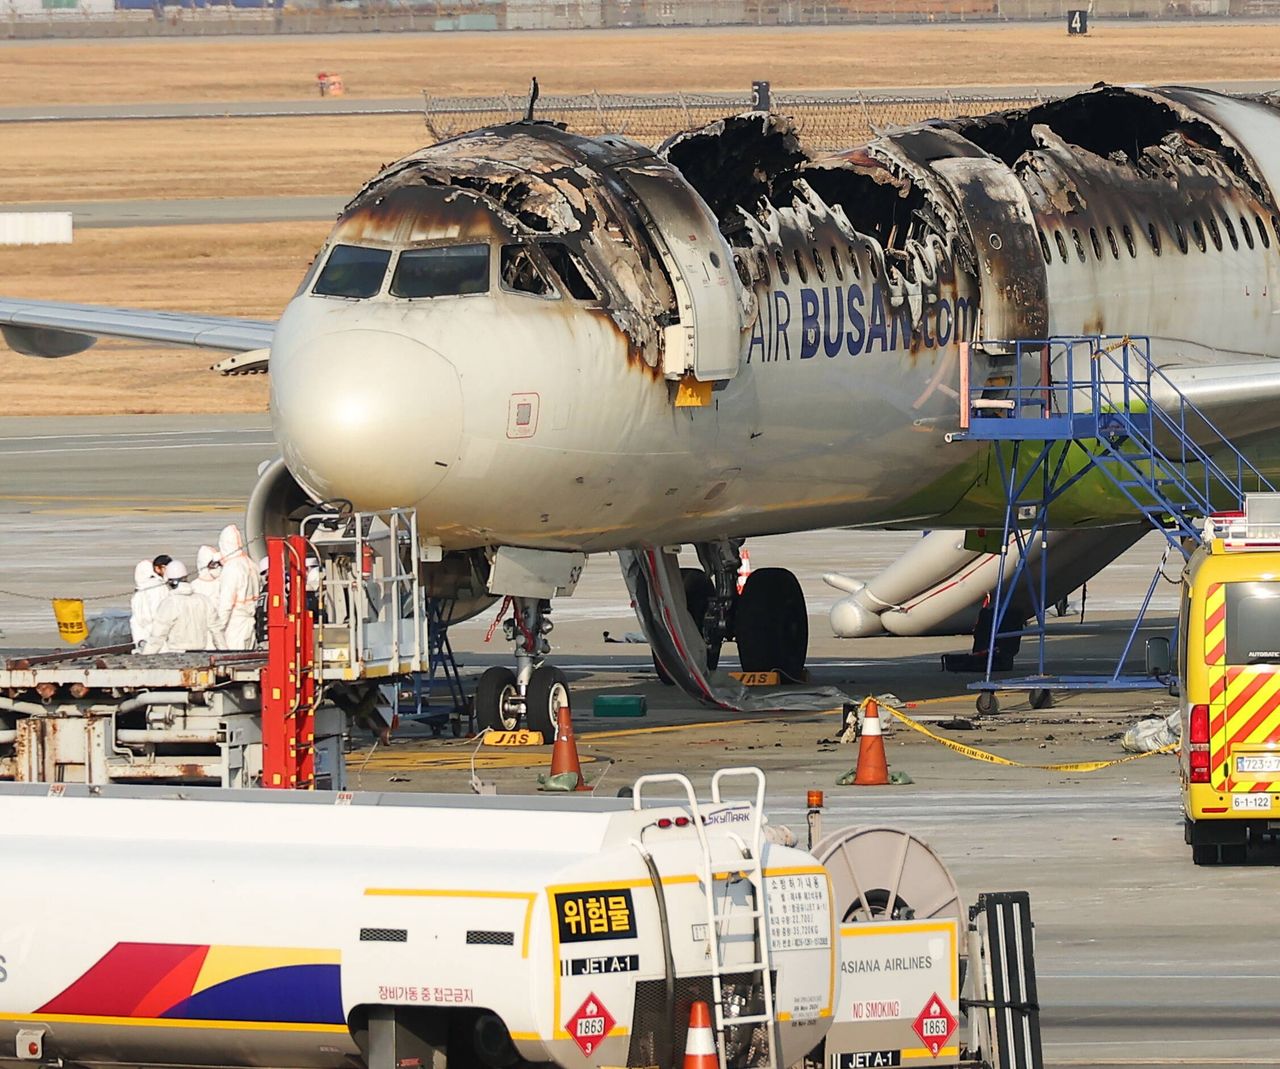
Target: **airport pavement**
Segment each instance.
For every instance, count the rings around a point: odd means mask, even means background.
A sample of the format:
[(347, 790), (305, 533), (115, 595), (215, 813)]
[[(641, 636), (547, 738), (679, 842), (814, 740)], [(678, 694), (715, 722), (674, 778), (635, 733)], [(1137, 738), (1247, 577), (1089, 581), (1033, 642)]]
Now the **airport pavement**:
[[(827, 791), (826, 827), (887, 824), (912, 830), (932, 844), (971, 901), (980, 890), (1029, 889), (1033, 895), (1047, 1064), (1058, 1066), (1161, 1065), (1273, 1065), (1280, 1061), (1274, 857), (1234, 869), (1195, 869), (1182, 839), (1174, 762), (1163, 755), (1086, 774), (976, 763), (900, 726), (888, 735), (890, 765), (913, 778), (911, 785), (863, 789), (837, 787), (835, 781), (854, 761), (852, 748), (840, 745), (838, 712), (726, 715), (702, 709), (654, 681), (645, 646), (603, 642), (604, 629), (617, 637), (637, 628), (615, 563), (599, 557), (588, 567), (578, 595), (555, 608), (557, 658), (573, 679), (577, 731), (590, 776), (608, 771), (600, 789), (611, 792), (645, 771), (680, 768), (704, 784), (711, 769), (728, 764), (758, 764), (769, 773), (772, 819), (802, 829), (804, 791), (814, 786)], [(265, 416), (4, 418), (0, 427), (0, 647), (50, 645), (56, 642), (48, 596), (118, 594), (102, 605), (125, 605), (134, 561), (161, 551), (187, 556), (238, 515), (259, 463), (275, 453)], [(918, 536), (911, 533), (827, 531), (752, 541), (753, 563), (792, 566), (810, 598), (815, 678), (855, 694), (893, 692), (944, 735), (1031, 765), (1119, 757), (1117, 737), (1135, 718), (1173, 708), (1163, 691), (1071, 697), (1035, 713), (1020, 695), (1005, 695), (1002, 715), (976, 720), (965, 681), (939, 671), (938, 653), (965, 647), (964, 637), (840, 642), (826, 630), (825, 608), (838, 595), (821, 584), (821, 572), (833, 568), (870, 576)], [(1159, 553), (1146, 541), (1091, 585), (1087, 622), (1071, 616), (1054, 622), (1051, 661), (1078, 670), (1105, 665), (1124, 635), (1116, 612), (1137, 605)], [(352, 779), (364, 788), (466, 790), (474, 744), (409, 730), (389, 747), (362, 744), (351, 760)], [(531, 790), (548, 751), (480, 751), (477, 770), (507, 793)], [(467, 675), (507, 658), (502, 641), (484, 642), (492, 613), (487, 613), (452, 633)], [(652, 711), (643, 721), (594, 719), (591, 699), (600, 691), (644, 693)], [(1162, 587), (1152, 629), (1168, 629), (1173, 587)]]

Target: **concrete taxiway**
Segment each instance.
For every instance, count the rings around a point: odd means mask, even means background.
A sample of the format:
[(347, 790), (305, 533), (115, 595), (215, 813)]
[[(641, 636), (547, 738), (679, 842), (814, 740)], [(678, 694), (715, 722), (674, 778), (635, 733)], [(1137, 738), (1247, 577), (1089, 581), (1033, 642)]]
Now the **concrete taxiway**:
[[(646, 646), (603, 642), (637, 629), (615, 563), (600, 557), (589, 566), (577, 595), (554, 608), (556, 659), (569, 673), (575, 698), (575, 725), (589, 775), (609, 794), (646, 771), (681, 769), (704, 784), (713, 767), (756, 763), (768, 771), (772, 819), (802, 829), (805, 790), (826, 790), (825, 827), (886, 824), (908, 828), (928, 840), (953, 871), (967, 900), (983, 890), (1029, 889), (1035, 913), (1046, 1063), (1055, 1066), (1168, 1065), (1275, 1065), (1280, 1042), (1275, 993), (1280, 976), (1274, 957), (1276, 858), (1262, 858), (1242, 868), (1196, 869), (1183, 842), (1174, 760), (1160, 755), (1089, 774), (977, 763), (899, 725), (887, 737), (891, 769), (910, 773), (911, 785), (856, 789), (835, 785), (854, 760), (853, 748), (839, 744), (839, 711), (727, 715), (700, 708), (654, 680)], [(113, 595), (88, 607), (125, 605), (134, 561), (161, 551), (188, 558), (224, 524), (237, 519), (260, 462), (275, 455), (266, 416), (0, 419), (0, 647), (51, 645), (56, 641), (48, 596)], [(753, 564), (793, 567), (810, 597), (814, 679), (860, 694), (892, 692), (939, 733), (1017, 761), (1038, 765), (1122, 756), (1116, 738), (1134, 719), (1173, 708), (1164, 691), (1074, 697), (1033, 712), (1020, 695), (1005, 695), (1001, 716), (975, 719), (966, 680), (941, 673), (937, 654), (966, 647), (964, 637), (840, 642), (829, 636), (824, 610), (837, 595), (820, 582), (826, 569), (867, 577), (895, 557), (917, 534), (828, 531), (752, 541)], [(472, 766), (506, 793), (531, 791), (548, 751), (480, 749), (467, 740), (434, 739), (420, 728), (378, 748), (363, 739), (349, 761), (352, 784), (369, 789), (465, 790)], [(1159, 553), (1155, 542), (1144, 542), (1091, 585), (1085, 623), (1072, 615), (1055, 622), (1049, 653), (1060, 668), (1100, 667), (1122, 639), (1116, 612), (1137, 605)], [(467, 677), (508, 656), (500, 637), (486, 644), (490, 611), (452, 633)], [(645, 693), (651, 711), (644, 720), (612, 721), (592, 717), (592, 698), (600, 691)], [(1168, 630), (1174, 589), (1162, 586), (1151, 629)]]

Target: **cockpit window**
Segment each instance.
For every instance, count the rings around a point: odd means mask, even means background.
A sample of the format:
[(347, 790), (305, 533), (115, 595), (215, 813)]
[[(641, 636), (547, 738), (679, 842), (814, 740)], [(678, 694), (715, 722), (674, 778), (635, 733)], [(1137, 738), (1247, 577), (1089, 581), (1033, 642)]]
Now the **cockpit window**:
[(553, 269), (560, 278), (569, 294), (576, 299), (586, 301), (597, 301), (599, 296), (577, 258), (563, 244), (547, 242), (540, 245)]
[(353, 298), (368, 298), (374, 296), (380, 291), (391, 254), (388, 250), (340, 244), (335, 246), (319, 276), (312, 292), (319, 295)]
[(489, 246), (485, 244), (473, 244), (408, 250), (400, 254), (392, 280), (391, 293), (396, 297), (419, 298), (486, 293), (489, 289)]
[(502, 286), (511, 291), (545, 297), (554, 295), (553, 287), (542, 271), (528, 248), (520, 245), (504, 245), (501, 250), (500, 270)]

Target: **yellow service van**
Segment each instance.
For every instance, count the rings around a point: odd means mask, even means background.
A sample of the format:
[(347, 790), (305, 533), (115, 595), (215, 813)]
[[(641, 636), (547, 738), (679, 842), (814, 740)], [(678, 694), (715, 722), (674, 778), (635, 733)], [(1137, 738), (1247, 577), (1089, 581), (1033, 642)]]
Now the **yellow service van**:
[(1256, 494), (1247, 496), (1245, 512), (1215, 515), (1206, 519), (1203, 543), (1196, 548), (1184, 571), (1179, 624), (1179, 672), (1182, 734), (1180, 761), (1186, 836), (1196, 865), (1243, 862), (1249, 845), (1266, 833), (1280, 831), (1280, 494)]

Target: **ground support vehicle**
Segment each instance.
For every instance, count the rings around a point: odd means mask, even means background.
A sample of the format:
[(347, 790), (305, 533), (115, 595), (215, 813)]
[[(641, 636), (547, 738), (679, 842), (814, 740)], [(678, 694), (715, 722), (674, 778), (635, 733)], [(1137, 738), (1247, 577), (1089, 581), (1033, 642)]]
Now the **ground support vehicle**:
[[(41, 874), (6, 886), (6, 906), (22, 925), (0, 929), (0, 1066), (191, 1066), (404, 1069), (408, 1067), (652, 1066), (672, 1069), (681, 1064), (692, 1002), (708, 1002), (720, 1069), (780, 1069), (812, 1055), (835, 1066), (959, 1063), (962, 1057), (961, 975), (977, 982), (968, 1004), (993, 1065), (1038, 1068), (1034, 986), (1024, 976), (1031, 936), (1025, 901), (990, 903), (969, 924), (951, 877), (915, 836), (882, 828), (834, 831), (808, 852), (764, 816), (765, 777), (757, 768), (718, 770), (703, 800), (683, 775), (643, 775), (629, 798), (495, 797), (292, 791), (175, 791), (150, 787), (0, 784), (0, 853), (14, 870)], [(56, 888), (92, 888), (69, 902)], [(1015, 1013), (1022, 1028), (1002, 1026)]]
[(1179, 677), (1182, 737), (1180, 760), (1186, 839), (1197, 865), (1244, 861), (1249, 846), (1264, 836), (1280, 832), (1280, 494), (1250, 494), (1241, 512), (1208, 517), (1200, 545), (1194, 550), (1183, 575), (1179, 628)]
[[(377, 716), (378, 686), (431, 666), (430, 607), (421, 582), (422, 560), (414, 513), (400, 509), (374, 514), (322, 514), (307, 521), (307, 536), (268, 539), (270, 566), (265, 600), (266, 650), (135, 655), (129, 646), (77, 650), (12, 659), (0, 665), (0, 779), (36, 782), (158, 782), (245, 787), (249, 786), (345, 788), (344, 744), (352, 719), (368, 723)], [(307, 558), (314, 558), (315, 582), (309, 583)]]

